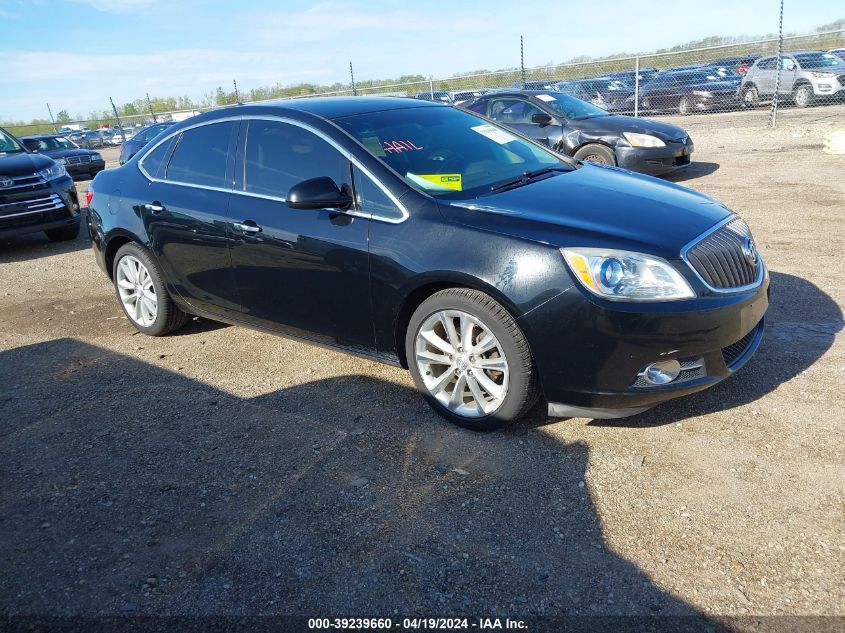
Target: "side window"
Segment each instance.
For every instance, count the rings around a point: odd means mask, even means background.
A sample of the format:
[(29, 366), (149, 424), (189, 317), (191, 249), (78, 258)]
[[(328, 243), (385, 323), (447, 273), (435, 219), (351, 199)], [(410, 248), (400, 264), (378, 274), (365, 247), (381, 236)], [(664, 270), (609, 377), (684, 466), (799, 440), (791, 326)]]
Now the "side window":
[(308, 179), (326, 176), (332, 178), (339, 187), (349, 182), (349, 162), (337, 149), (313, 133), (298, 126), (277, 121), (255, 119), (249, 121), (246, 139), (244, 167), (244, 190), (251, 193), (285, 198), (293, 185)]
[(175, 140), (176, 136), (174, 136), (157, 146), (154, 150), (143, 157), (140, 164), (146, 172), (151, 178), (160, 178), (163, 170), (163, 163), (166, 159)]
[(776, 61), (775, 58), (769, 58), (759, 61), (757, 65), (759, 69), (768, 70), (774, 69)]
[(478, 103), (470, 105), (466, 107), (467, 110), (481, 114), (486, 116), (488, 101), (483, 101)]
[(356, 200), (357, 206), (362, 212), (370, 214), (374, 217), (399, 221), (403, 219), (404, 213), (391, 198), (368, 176), (356, 167), (353, 171), (354, 175)]
[(543, 113), (540, 109), (527, 102), (520, 100), (508, 99), (498, 100), (493, 102), (491, 118), (504, 123), (518, 124), (531, 123), (531, 118), (534, 114)]
[(796, 65), (795, 61), (792, 59), (784, 56), (781, 60), (781, 69), (783, 70), (790, 71), (795, 69)]
[(205, 125), (187, 130), (182, 133), (164, 175), (167, 180), (191, 184), (224, 188), (226, 184), (226, 169), (229, 156), (230, 139), (235, 128), (235, 123), (230, 121)]

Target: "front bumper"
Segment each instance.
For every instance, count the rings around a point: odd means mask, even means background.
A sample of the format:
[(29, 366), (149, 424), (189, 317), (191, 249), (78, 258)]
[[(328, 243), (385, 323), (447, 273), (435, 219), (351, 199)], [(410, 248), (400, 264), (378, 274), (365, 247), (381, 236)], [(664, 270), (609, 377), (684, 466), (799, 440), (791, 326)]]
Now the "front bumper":
[(694, 145), (691, 139), (684, 143), (668, 143), (666, 147), (654, 148), (647, 148), (624, 146), (617, 146), (615, 150), (618, 166), (629, 170), (652, 175), (663, 175), (687, 167), (691, 161), (691, 155), (694, 150)]
[(80, 209), (74, 182), (69, 175), (47, 183), (34, 184), (30, 187), (18, 188), (14, 191), (8, 190), (0, 196), (0, 239), (9, 238), (32, 233), (74, 225), (80, 223)]
[[(706, 296), (686, 302), (647, 305), (600, 303), (587, 298), (576, 286), (518, 320), (529, 340), (543, 390), (551, 410), (566, 416), (565, 411), (598, 417), (617, 417), (634, 414), (665, 401), (706, 389), (732, 375), (749, 360), (759, 346), (763, 335), (763, 318), (768, 307), (769, 282), (767, 276), (759, 287), (749, 292), (717, 296)], [(646, 384), (638, 374), (651, 362), (676, 359), (684, 367), (691, 367), (669, 384), (658, 386)]]
[(94, 176), (105, 168), (105, 160), (100, 160), (98, 161), (91, 161), (90, 163), (78, 164), (66, 164), (65, 167), (67, 171), (72, 177), (77, 176)]

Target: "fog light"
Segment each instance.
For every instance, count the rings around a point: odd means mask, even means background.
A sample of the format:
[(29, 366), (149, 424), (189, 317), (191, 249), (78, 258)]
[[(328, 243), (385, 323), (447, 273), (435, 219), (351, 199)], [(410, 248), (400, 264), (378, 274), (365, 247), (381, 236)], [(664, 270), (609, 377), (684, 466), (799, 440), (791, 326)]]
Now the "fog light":
[(641, 376), (649, 383), (655, 385), (662, 385), (670, 383), (678, 377), (681, 371), (681, 364), (676, 360), (665, 360), (655, 362), (649, 365), (641, 372)]

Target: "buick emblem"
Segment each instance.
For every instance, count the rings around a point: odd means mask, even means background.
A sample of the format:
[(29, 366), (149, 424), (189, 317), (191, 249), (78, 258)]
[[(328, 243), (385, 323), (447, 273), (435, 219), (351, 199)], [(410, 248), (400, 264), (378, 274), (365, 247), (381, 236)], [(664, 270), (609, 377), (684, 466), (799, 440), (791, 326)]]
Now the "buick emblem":
[(742, 245), (742, 252), (745, 258), (749, 265), (753, 266), (757, 264), (757, 259), (758, 259), (756, 247), (752, 238), (744, 238)]
[(4, 176), (0, 176), (0, 188), (5, 188), (10, 187), (14, 184), (14, 180), (10, 178)]

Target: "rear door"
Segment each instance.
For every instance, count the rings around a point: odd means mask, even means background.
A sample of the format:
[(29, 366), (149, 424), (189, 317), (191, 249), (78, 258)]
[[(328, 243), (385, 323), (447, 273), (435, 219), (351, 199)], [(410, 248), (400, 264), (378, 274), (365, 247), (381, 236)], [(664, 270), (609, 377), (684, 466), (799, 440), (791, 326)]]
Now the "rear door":
[[(798, 66), (794, 58), (785, 55), (781, 60), (781, 78), (779, 86), (779, 95), (787, 95), (792, 93), (798, 72)], [(774, 87), (772, 89), (774, 92)]]
[(776, 58), (768, 58), (758, 62), (757, 66), (753, 73), (751, 80), (757, 87), (759, 94), (764, 95), (769, 95), (774, 93), (774, 82), (776, 70)]
[(141, 164), (151, 181), (136, 207), (142, 218), (151, 242), (151, 246), (171, 284), (171, 289), (198, 310), (224, 315), (238, 314), (239, 305), (228, 247), (229, 235), (227, 227), (235, 147), (239, 126), (238, 120), (223, 120), (186, 129), (159, 145), (143, 159)]

